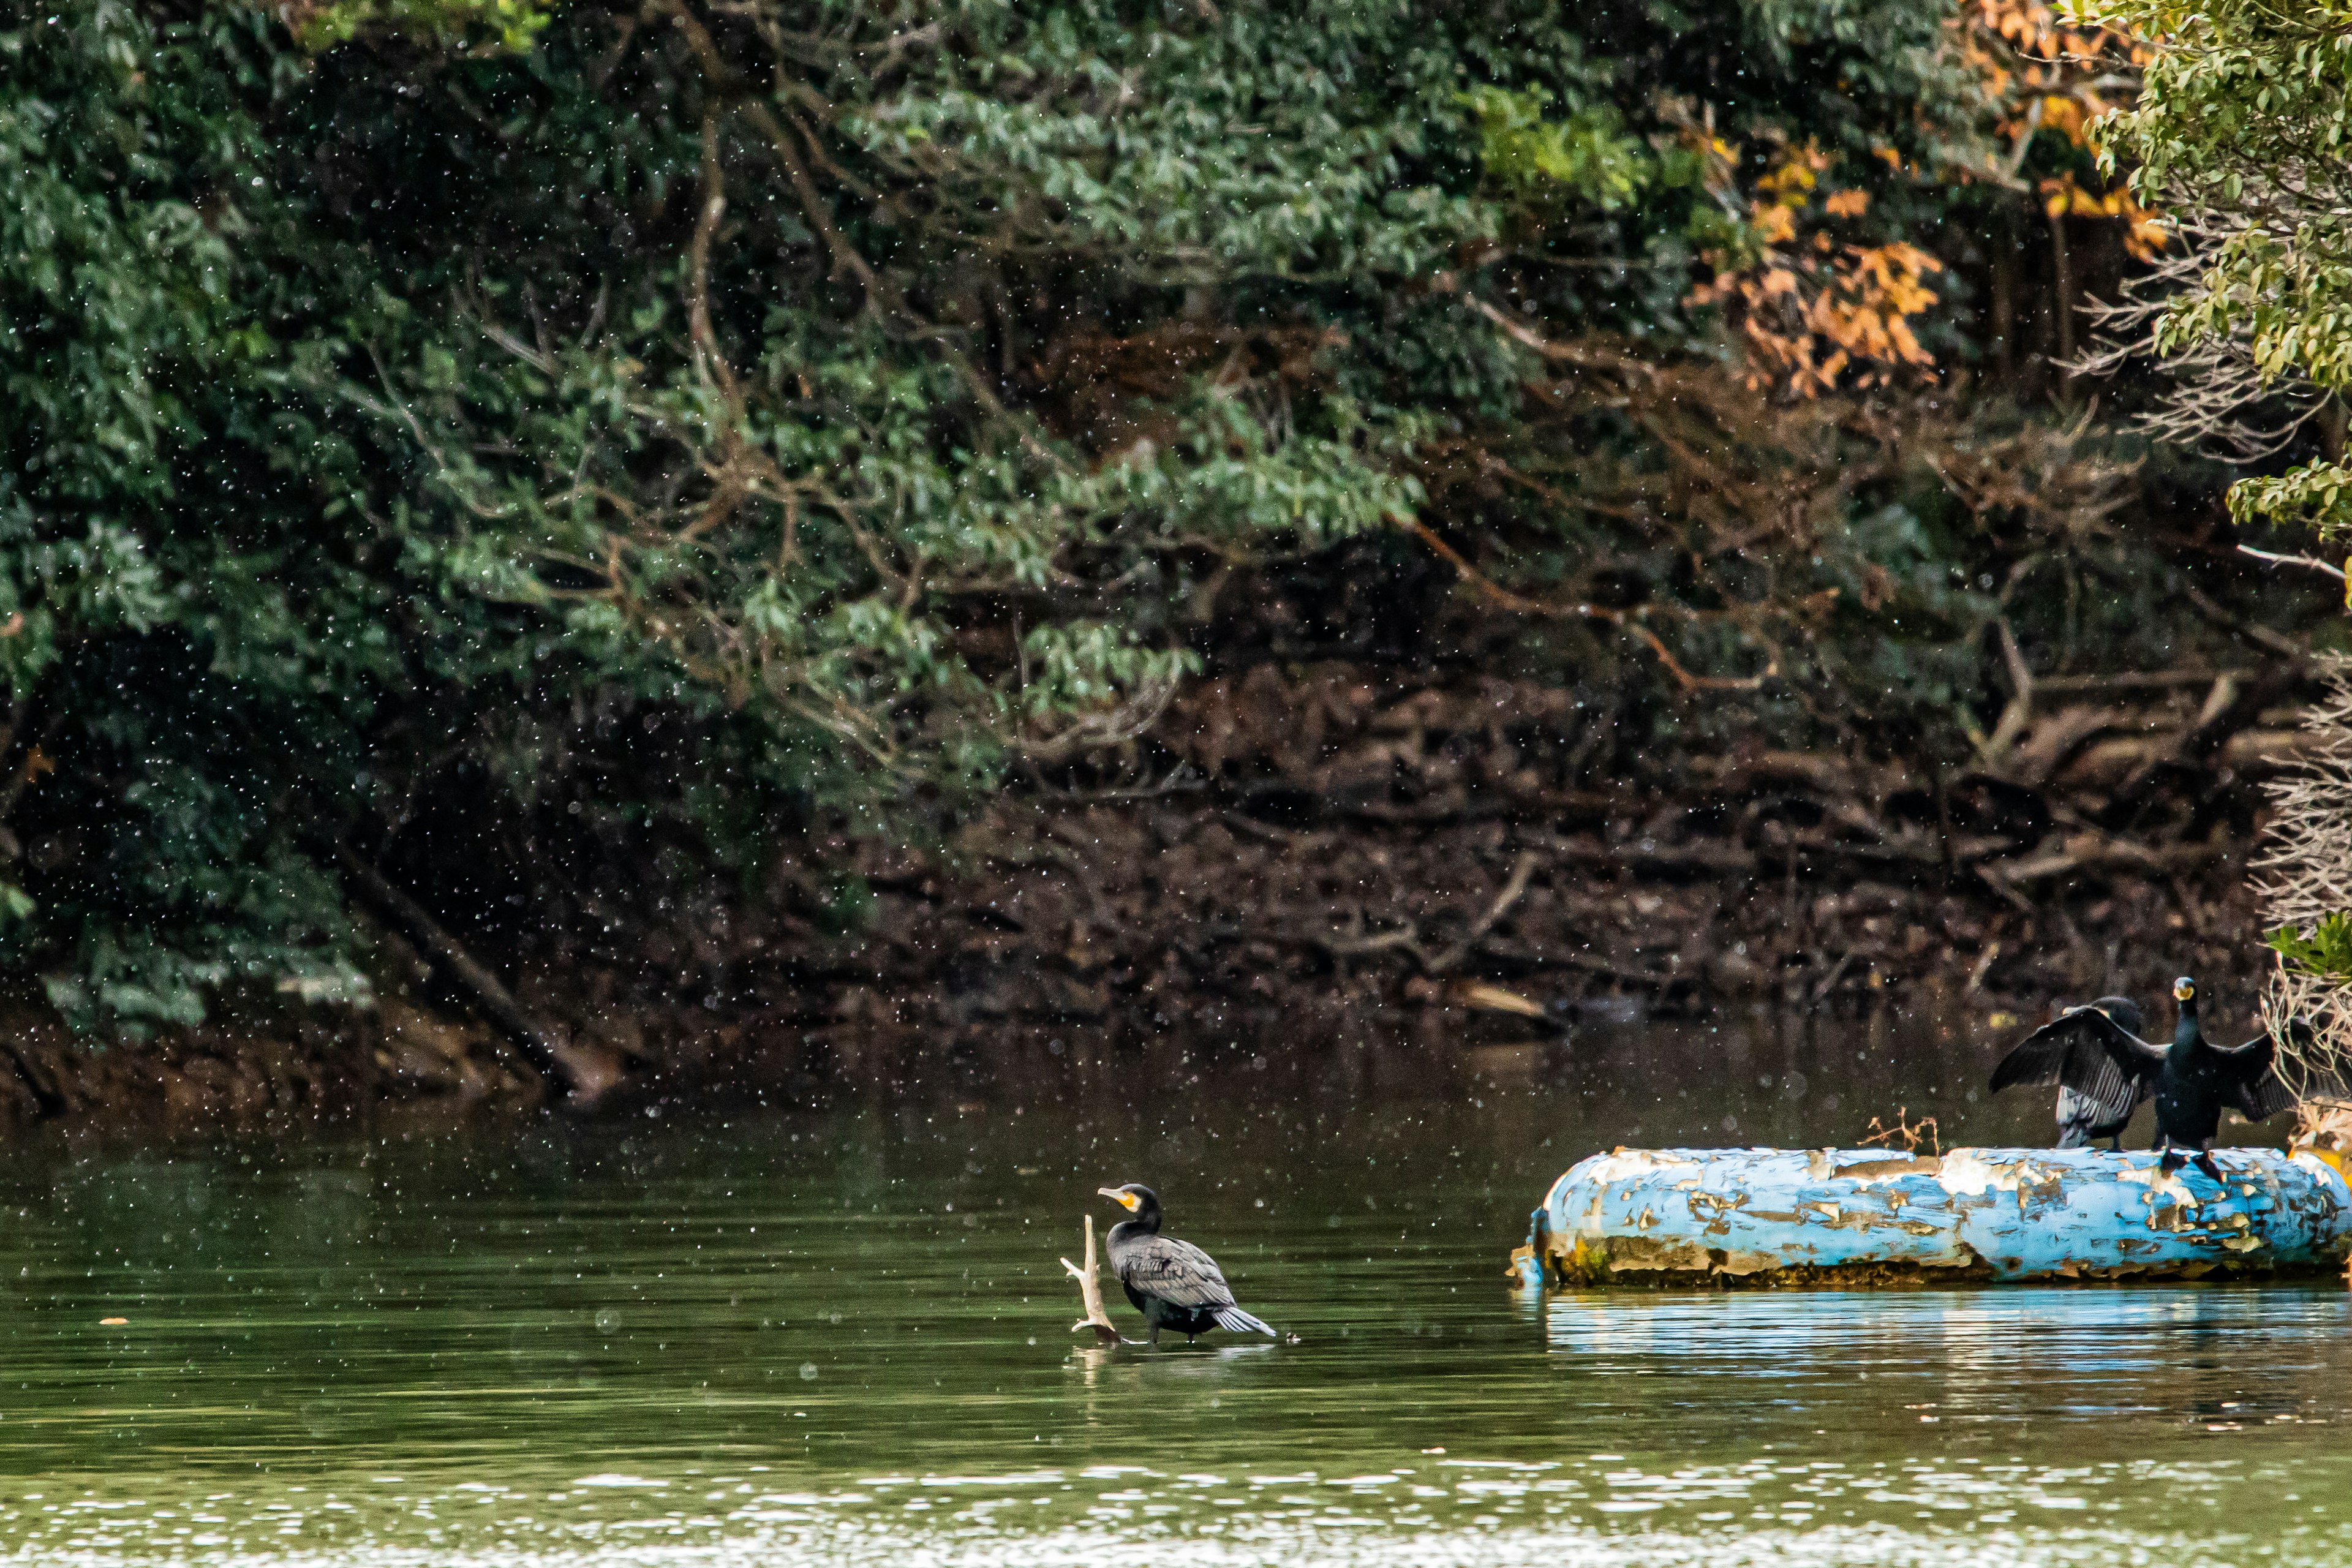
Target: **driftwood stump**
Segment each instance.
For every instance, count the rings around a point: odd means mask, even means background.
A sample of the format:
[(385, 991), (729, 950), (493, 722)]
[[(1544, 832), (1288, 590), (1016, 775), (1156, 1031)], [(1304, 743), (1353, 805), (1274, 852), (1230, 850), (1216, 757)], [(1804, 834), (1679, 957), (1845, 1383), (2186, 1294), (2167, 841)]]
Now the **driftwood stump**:
[(1084, 1226), (1084, 1266), (1075, 1264), (1066, 1257), (1060, 1259), (1066, 1271), (1076, 1279), (1087, 1315), (1072, 1326), (1074, 1332), (1092, 1327), (1099, 1344), (1118, 1343), (1120, 1337), (1107, 1314), (1097, 1276), (1097, 1259), (1091, 1215), (1087, 1215)]

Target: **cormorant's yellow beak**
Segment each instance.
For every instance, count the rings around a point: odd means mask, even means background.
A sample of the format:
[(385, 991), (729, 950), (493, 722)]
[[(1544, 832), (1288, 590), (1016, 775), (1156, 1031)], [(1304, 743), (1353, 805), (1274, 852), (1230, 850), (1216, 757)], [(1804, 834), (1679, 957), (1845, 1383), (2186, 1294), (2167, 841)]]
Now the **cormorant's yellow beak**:
[(1108, 1197), (1117, 1202), (1131, 1213), (1139, 1208), (1140, 1200), (1133, 1194), (1118, 1189), (1105, 1187), (1098, 1190), (1098, 1194)]
[(2193, 998), (2195, 992), (2194, 984), (2184, 979), (2176, 983), (2173, 993), (2177, 1001), (2185, 1002)]

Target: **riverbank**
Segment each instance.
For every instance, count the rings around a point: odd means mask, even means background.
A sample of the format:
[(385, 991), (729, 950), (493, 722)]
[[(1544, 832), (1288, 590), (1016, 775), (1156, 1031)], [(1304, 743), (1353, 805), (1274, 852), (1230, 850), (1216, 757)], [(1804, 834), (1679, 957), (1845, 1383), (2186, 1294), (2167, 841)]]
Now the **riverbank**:
[(2110, 991), (2159, 999), (2174, 974), (2196, 973), (2232, 1013), (2248, 1012), (2267, 958), (2248, 869), (2264, 825), (2265, 783), (2299, 756), (2306, 668), (2283, 658), (2247, 671), (2184, 671), (2022, 685), (1969, 769), (1927, 769), (1880, 759), (1699, 743), (1629, 747), (1559, 688), (1461, 672), (1307, 665), (1207, 681), (1178, 700), (1119, 760), (1076, 781), (1030, 776), (922, 848), (806, 830), (781, 841), (770, 879), (747, 889), (673, 848), (579, 858), (574, 878), (533, 894), (529, 923), (495, 924), (513, 904), (345, 857), (379, 915), (365, 946), (374, 1000), (359, 1007), (289, 988), (233, 1002), (206, 1027), (97, 1050), (26, 1001), (0, 1056), (0, 1113), (14, 1119), (183, 1123), (286, 1112), (340, 1114), (383, 1104), (515, 1105), (712, 1092), (806, 1104), (862, 1085), (971, 1076), (1052, 1047), (1276, 1041), (1310, 1059), (1343, 1038), (1481, 1045), (1557, 1040), (1598, 1023), (1773, 1014), (1857, 1017), (1893, 1008), (2011, 1019)]
[[(524, 969), (515, 994), (559, 1037), (610, 1053), (620, 1068), (593, 1110), (637, 1109), (681, 1097), (724, 1104), (814, 1107), (878, 1090), (993, 1097), (1057, 1075), (1075, 1061), (1172, 1071), (1178, 1058), (1288, 1058), (1292, 1068), (1378, 1074), (1381, 1057), (1412, 1073), (1526, 1075), (1595, 1032), (1875, 1026), (1896, 1055), (1926, 1049), (1908, 1018), (2008, 1037), (2053, 1001), (2118, 991), (2154, 1000), (2177, 972), (2199, 973), (2233, 1026), (2250, 1016), (2263, 964), (2254, 905), (2231, 855), (2194, 876), (2116, 878), (2030, 910), (1942, 889), (1867, 881), (1836, 892), (1707, 879), (1614, 879), (1580, 875), (1572, 860), (1527, 870), (1527, 851), (1484, 835), (1340, 846), (1307, 832), (1276, 840), (1209, 824), (1174, 847), (1121, 860), (1102, 831), (1091, 854), (1041, 859), (977, 899), (924, 880), (881, 891), (870, 931), (827, 944), (821, 958), (840, 977), (794, 989), (662, 1001), (631, 973)], [(362, 1009), (274, 1005), (266, 1015), (146, 1042), (94, 1047), (28, 1011), (16, 1016), (0, 1063), (0, 1115), (20, 1130), (46, 1122), (157, 1137), (284, 1118), (513, 1116), (567, 1097), (512, 1041), (430, 984), (413, 960), (406, 991)], [(1237, 880), (1280, 910), (1319, 879), (1370, 888), (1374, 874), (1433, 890), (1384, 902), (1349, 933), (1313, 942), (1177, 879), (1190, 856), (1221, 854)], [(1065, 845), (1080, 813), (1041, 841)]]

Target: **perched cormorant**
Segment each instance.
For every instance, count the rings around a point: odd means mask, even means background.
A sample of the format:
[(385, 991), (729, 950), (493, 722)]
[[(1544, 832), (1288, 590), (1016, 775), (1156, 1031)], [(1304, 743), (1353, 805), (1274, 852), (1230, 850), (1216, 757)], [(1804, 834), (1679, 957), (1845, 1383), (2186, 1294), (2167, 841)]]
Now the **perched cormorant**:
[[(2108, 1113), (2094, 1100), (2061, 1084), (2056, 1098), (2056, 1119), (2059, 1129), (2057, 1148), (2089, 1147), (2096, 1139), (2110, 1138), (2112, 1151), (2122, 1152), (2122, 1137), (2137, 1107), (2153, 1089), (2147, 1080), (2140, 1080), (2129, 1105), (2118, 1115)], [(2143, 1026), (2142, 1014), (2135, 1002), (2126, 996), (2102, 996), (2085, 1005), (2100, 1010), (2135, 1038)], [(2074, 1009), (2053, 1004), (2052, 1019), (2054, 1023)]]
[(1232, 1290), (1213, 1260), (1196, 1246), (1160, 1234), (1161, 1210), (1157, 1196), (1149, 1187), (1129, 1184), (1097, 1190), (1127, 1209), (1134, 1216), (1113, 1226), (1107, 1235), (1107, 1254), (1130, 1303), (1143, 1314), (1154, 1344), (1163, 1325), (1185, 1333), (1189, 1339), (1213, 1327), (1276, 1336), (1276, 1331), (1235, 1304)]
[[(2026, 1037), (1999, 1064), (1990, 1082), (1994, 1091), (2017, 1084), (2059, 1084), (2075, 1093), (2098, 1124), (2126, 1121), (2139, 1098), (2154, 1099), (2157, 1135), (2153, 1147), (2166, 1152), (2164, 1169), (2178, 1168), (2181, 1150), (2193, 1150), (2195, 1163), (2216, 1182), (2222, 1178), (2210, 1153), (2225, 1106), (2257, 1122), (2294, 1106), (2297, 1097), (2274, 1071), (2275, 1047), (2267, 1033), (2236, 1048), (2219, 1047), (2205, 1039), (2199, 1023), (2195, 983), (2185, 975), (2174, 983), (2179, 1019), (2169, 1050), (2138, 1038), (2097, 1005), (2074, 1009)], [(2298, 1019), (2289, 1028), (2307, 1037), (2308, 1026)]]

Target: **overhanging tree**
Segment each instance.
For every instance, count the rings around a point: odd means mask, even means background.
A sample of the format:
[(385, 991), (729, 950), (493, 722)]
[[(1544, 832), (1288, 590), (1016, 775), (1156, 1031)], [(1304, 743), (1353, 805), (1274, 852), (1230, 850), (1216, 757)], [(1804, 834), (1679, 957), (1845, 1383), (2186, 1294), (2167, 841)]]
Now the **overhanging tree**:
[[(766, 4), (740, 6), (385, 0), (293, 9), (89, 0), (57, 26), (43, 7), (0, 7), (6, 252), (0, 363), (0, 655), (11, 679), (5, 962), (81, 1022), (128, 1029), (193, 1021), (225, 985), (360, 994), (339, 869), (348, 853), (383, 864), (474, 929), (512, 929), (593, 864), (718, 866), (748, 882), (811, 823), (908, 827), (1008, 777), (1079, 776), (1224, 647), (1273, 574), (1326, 573), (1334, 612), (1279, 646), (1298, 657), (1370, 656), (1424, 606), (1391, 584), (1462, 579), (1528, 628), (1515, 657), (1591, 686), (1664, 695), (1626, 713), (1626, 744), (1694, 722), (1679, 695), (1728, 687), (1774, 732), (1970, 758), (1988, 638), (2003, 626), (2064, 658), (2084, 629), (2059, 584), (2087, 563), (2148, 584), (2164, 574), (2102, 523), (2111, 473), (2032, 428), (1896, 416), (1822, 395), (1899, 390), (1972, 355), (1962, 222), (2073, 167), (2053, 82), (1989, 79), (1969, 22), (1916, 1), (1619, 7), (1599, 21), (1551, 5)], [(1727, 320), (1762, 368), (1726, 362)]]
[[(2096, 16), (2149, 39), (2150, 56), (2137, 104), (2095, 127), (2109, 168), (2125, 167), (2141, 199), (2162, 207), (2183, 240), (2175, 258), (2143, 284), (2116, 317), (2126, 330), (2118, 353), (2145, 352), (2171, 361), (2174, 383), (2151, 424), (2161, 435), (2207, 442), (2270, 469), (2236, 481), (2228, 500), (2240, 523), (2313, 532), (2326, 545), (2352, 534), (2352, 475), (2344, 465), (2344, 401), (2352, 387), (2352, 10), (2337, 5), (2189, 6), (2152, 0), (2100, 0)], [(2352, 712), (2340, 659), (2332, 665), (2337, 693), (2311, 714), (2317, 749), (2313, 765), (2274, 789), (2278, 817), (2261, 870), (2281, 959), (2267, 1005), (2284, 1044), (2284, 1019), (2305, 1015), (2318, 1024), (2318, 1043), (2305, 1061), (2325, 1079), (2352, 1058), (2352, 895), (2346, 850), (2352, 843)], [(2345, 578), (2345, 568), (2299, 552), (2257, 552), (2267, 559)]]

